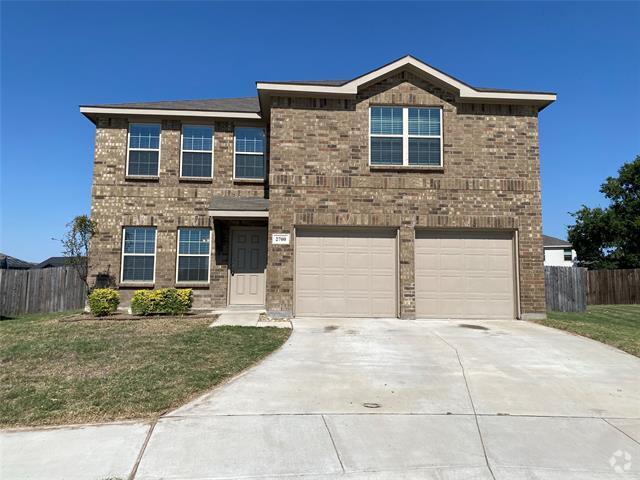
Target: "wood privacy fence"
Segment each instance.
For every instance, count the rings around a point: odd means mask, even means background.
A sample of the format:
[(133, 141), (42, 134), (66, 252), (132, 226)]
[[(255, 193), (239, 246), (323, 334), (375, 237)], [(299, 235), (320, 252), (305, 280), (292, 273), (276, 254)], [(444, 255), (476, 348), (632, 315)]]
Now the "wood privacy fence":
[(566, 312), (578, 312), (586, 310), (587, 302), (587, 270), (583, 268), (552, 266), (545, 266), (545, 288), (546, 306), (548, 310)]
[(587, 290), (587, 298), (588, 304), (640, 304), (640, 269), (620, 269), (616, 270), (594, 270), (588, 271)]
[(74, 268), (70, 266), (42, 269), (16, 270), (9, 269), (0, 270), (0, 316), (10, 317), (32, 313), (44, 313), (84, 308), (86, 296), (86, 286)]

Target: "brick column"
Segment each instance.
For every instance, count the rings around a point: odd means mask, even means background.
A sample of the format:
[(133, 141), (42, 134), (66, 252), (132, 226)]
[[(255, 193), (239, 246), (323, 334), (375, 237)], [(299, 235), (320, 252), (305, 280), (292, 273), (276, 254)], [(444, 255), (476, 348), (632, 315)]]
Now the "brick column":
[(400, 286), (399, 290), (400, 298), (400, 318), (405, 319), (415, 319), (415, 261), (414, 248), (415, 230), (412, 224), (403, 224), (399, 230), (399, 282)]

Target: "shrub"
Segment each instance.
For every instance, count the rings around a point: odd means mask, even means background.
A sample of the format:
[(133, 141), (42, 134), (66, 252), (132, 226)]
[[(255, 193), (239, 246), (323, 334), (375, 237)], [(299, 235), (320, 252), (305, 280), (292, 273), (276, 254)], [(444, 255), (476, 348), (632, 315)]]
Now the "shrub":
[(92, 290), (88, 297), (88, 302), (91, 313), (95, 316), (104, 316), (109, 315), (115, 312), (120, 302), (120, 299), (118, 291), (108, 288), (97, 288)]
[(166, 289), (146, 290), (137, 290), (132, 297), (131, 306), (132, 313), (138, 315), (166, 314), (177, 315), (181, 315), (186, 313), (190, 310), (192, 303), (192, 289), (186, 289), (164, 288)]

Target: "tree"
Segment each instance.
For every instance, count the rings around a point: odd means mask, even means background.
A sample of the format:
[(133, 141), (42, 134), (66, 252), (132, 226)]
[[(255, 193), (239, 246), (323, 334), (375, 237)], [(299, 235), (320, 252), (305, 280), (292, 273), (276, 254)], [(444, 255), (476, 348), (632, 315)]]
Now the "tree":
[(632, 268), (640, 268), (640, 154), (633, 161), (625, 164), (619, 169), (617, 177), (610, 177), (601, 185), (600, 192), (611, 202), (607, 208), (590, 208), (584, 205), (572, 215), (576, 220), (574, 225), (568, 228), (568, 238), (576, 250), (580, 265), (593, 269)]
[(97, 232), (97, 223), (85, 215), (81, 215), (75, 217), (71, 222), (67, 224), (67, 231), (61, 241), (63, 248), (63, 254), (67, 259), (67, 263), (75, 268), (81, 278), (89, 290), (87, 279), (88, 271), (88, 252), (91, 239)]

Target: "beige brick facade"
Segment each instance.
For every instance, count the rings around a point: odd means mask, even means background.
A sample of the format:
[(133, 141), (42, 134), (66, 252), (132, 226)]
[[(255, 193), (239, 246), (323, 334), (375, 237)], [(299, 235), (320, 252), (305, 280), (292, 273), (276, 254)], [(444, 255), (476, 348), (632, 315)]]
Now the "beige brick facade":
[[(159, 179), (150, 181), (125, 178), (129, 118), (101, 117), (96, 128), (95, 154), (91, 216), (97, 222), (99, 233), (92, 241), (90, 252), (90, 281), (95, 282), (98, 275), (109, 275), (111, 283), (119, 284), (121, 264), (123, 226), (156, 226), (157, 238), (155, 288), (176, 287), (177, 227), (201, 226), (213, 228), (213, 223), (207, 214), (212, 195), (245, 196), (265, 196), (265, 186), (259, 183), (233, 183), (233, 122), (200, 122), (214, 126), (214, 167), (213, 180), (192, 181), (179, 179), (181, 121), (150, 118), (142, 120), (131, 118), (132, 122), (149, 122), (162, 123), (159, 171)], [(210, 286), (195, 286), (194, 293), (196, 307), (225, 307), (227, 300), (228, 243), (217, 241), (221, 248), (215, 252), (215, 237), (212, 246)], [(138, 286), (121, 286), (122, 306), (127, 306), (131, 295)], [(217, 230), (218, 236), (228, 235), (228, 226), (225, 222)], [(237, 224), (253, 223), (244, 221)], [(186, 124), (195, 123), (191, 119)]]
[[(269, 118), (269, 177), (266, 185), (233, 183), (233, 121), (215, 121), (214, 181), (179, 181), (181, 119), (150, 119), (162, 123), (160, 174), (157, 182), (125, 179), (128, 118), (101, 116), (97, 122), (92, 211), (100, 232), (91, 244), (90, 275), (109, 274), (118, 284), (123, 225), (152, 225), (157, 227), (156, 287), (175, 286), (176, 269), (176, 233), (179, 226), (214, 226), (207, 213), (212, 195), (269, 196), (269, 233), (295, 233), (295, 227), (313, 225), (385, 226), (399, 229), (399, 284), (400, 317), (411, 318), (415, 315), (414, 238), (415, 228), (503, 229), (517, 231), (520, 302), (522, 314), (541, 314), (545, 311), (538, 146), (538, 110), (536, 106), (468, 103), (458, 103), (454, 95), (405, 70), (362, 90), (355, 99), (272, 96)], [(443, 168), (413, 169), (369, 167), (368, 160), (369, 105), (409, 105), (443, 107)], [(294, 259), (295, 237), (289, 245), (269, 245), (266, 287), (266, 308), (274, 314), (291, 315), (294, 310)], [(217, 307), (226, 305), (228, 274), (228, 239), (216, 238), (212, 245), (210, 286), (196, 289), (196, 307)], [(221, 221), (214, 231), (216, 237), (225, 237), (227, 224)], [(133, 287), (123, 289), (125, 306)]]
[[(544, 313), (544, 284), (542, 262), (541, 217), (537, 124), (537, 108), (527, 106), (456, 104), (454, 96), (409, 73), (403, 73), (387, 79), (361, 92), (356, 100), (277, 97), (273, 99), (271, 118), (270, 233), (293, 232), (295, 226), (314, 225), (386, 226), (400, 228), (400, 316), (411, 319), (415, 314), (413, 250), (414, 229), (419, 227), (503, 229), (517, 230), (519, 239), (520, 301), (523, 313)], [(368, 163), (369, 105), (406, 105), (439, 106), (443, 108), (443, 168), (430, 170), (370, 167)], [(267, 308), (275, 312), (291, 312), (293, 308), (294, 248), (294, 244), (287, 246), (270, 246), (267, 282)]]

